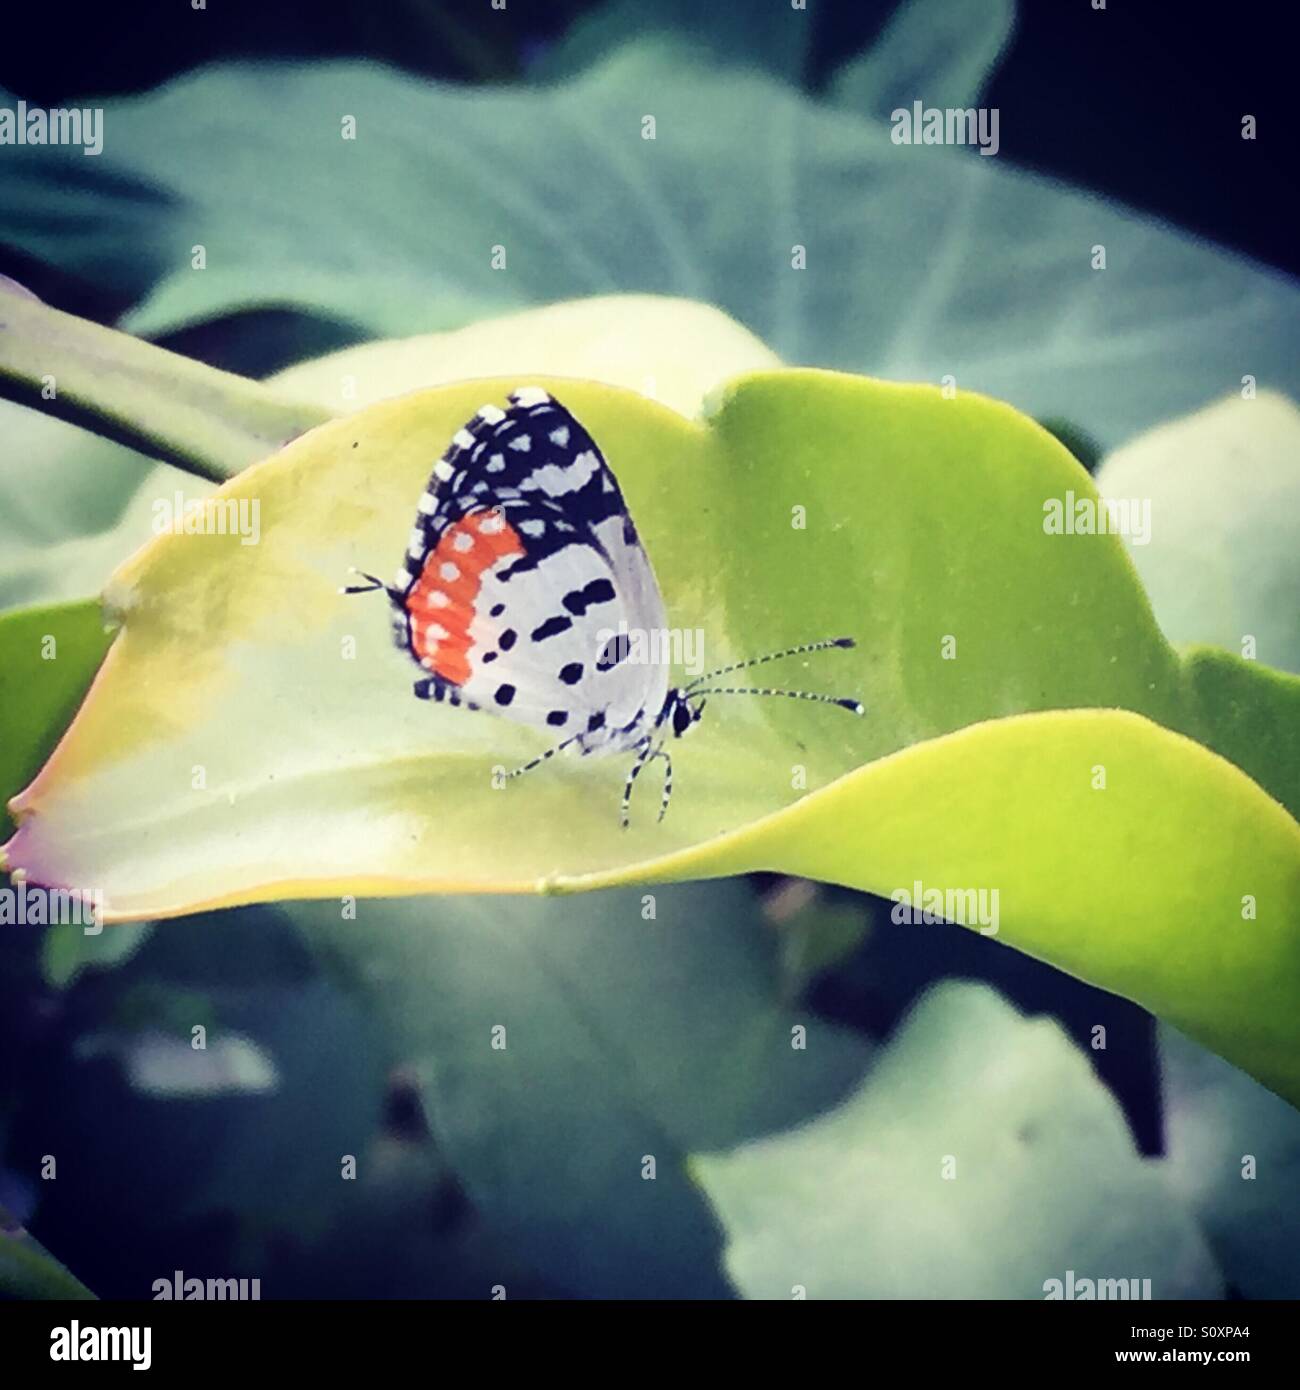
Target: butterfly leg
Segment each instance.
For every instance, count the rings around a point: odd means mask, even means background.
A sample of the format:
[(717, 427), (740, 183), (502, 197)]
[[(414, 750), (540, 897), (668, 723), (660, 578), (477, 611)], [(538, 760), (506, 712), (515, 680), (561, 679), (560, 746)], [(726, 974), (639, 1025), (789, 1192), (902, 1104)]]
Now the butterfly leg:
[[(536, 768), (552, 757), (580, 741), (582, 734), (572, 736), (553, 746), (524, 764), (516, 768), (507, 774), (508, 778), (514, 778), (522, 775)], [(479, 709), (478, 705), (472, 708)]]
[(651, 755), (651, 761), (657, 758), (662, 758), (666, 762), (666, 767), (658, 822), (662, 822), (665, 818), (672, 792), (672, 758), (662, 746)]
[(630, 800), (636, 779), (652, 755), (651, 740), (647, 739), (637, 746), (638, 756), (626, 779), (621, 806), (621, 820), (622, 828), (627, 829), (630, 823), (629, 814)]

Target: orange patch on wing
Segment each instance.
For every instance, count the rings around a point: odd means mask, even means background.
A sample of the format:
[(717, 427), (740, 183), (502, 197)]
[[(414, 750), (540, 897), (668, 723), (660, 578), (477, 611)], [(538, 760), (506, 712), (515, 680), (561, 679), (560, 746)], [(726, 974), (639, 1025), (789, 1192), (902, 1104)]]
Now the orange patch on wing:
[[(443, 532), (435, 549), (426, 558), (420, 578), (407, 596), (406, 607), (411, 620), (412, 645), (417, 656), (438, 676), (457, 685), (464, 685), (471, 673), (468, 655), (471, 644), (470, 629), (483, 574), (503, 559), (521, 556), (526, 552), (519, 536), (497, 512), (481, 512), (466, 516)], [(434, 629), (441, 629), (445, 635), (439, 636)]]

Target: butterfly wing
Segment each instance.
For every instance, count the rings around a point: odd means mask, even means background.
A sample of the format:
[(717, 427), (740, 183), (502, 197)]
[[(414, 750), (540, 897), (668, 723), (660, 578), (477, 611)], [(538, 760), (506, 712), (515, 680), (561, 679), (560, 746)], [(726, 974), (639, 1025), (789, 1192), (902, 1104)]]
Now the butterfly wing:
[(522, 723), (576, 738), (584, 752), (630, 746), (645, 734), (663, 705), (669, 681), (665, 666), (634, 663), (624, 633), (664, 628), (661, 593), (612, 471), (589, 435), (570, 412), (539, 388), (522, 388), (511, 394), (509, 410), (486, 405), (455, 436), (424, 493), (403, 565), (391, 592), (396, 640), (428, 673), (434, 698), (449, 696)]

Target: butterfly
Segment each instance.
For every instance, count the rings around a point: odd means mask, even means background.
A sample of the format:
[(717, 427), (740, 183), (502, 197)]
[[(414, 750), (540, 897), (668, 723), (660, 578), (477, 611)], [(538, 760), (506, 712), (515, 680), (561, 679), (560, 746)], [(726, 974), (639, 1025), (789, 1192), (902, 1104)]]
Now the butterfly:
[(455, 434), (420, 499), (405, 556), (392, 584), (355, 570), (366, 583), (344, 587), (346, 595), (384, 591), (391, 601), (394, 641), (424, 672), (414, 685), (416, 697), (496, 715), (558, 735), (559, 741), (508, 775), (516, 778), (569, 748), (586, 755), (632, 754), (623, 792), (620, 820), (626, 829), (634, 784), (646, 765), (661, 758), (666, 764), (659, 818), (664, 819), (672, 792), (672, 761), (665, 745), (699, 723), (707, 697), (717, 695), (779, 696), (835, 705), (862, 715), (859, 700), (801, 691), (715, 685), (716, 681), (750, 667), (788, 657), (856, 645), (847, 637), (811, 642), (717, 668), (682, 686), (669, 685), (669, 661), (642, 659), (656, 644), (637, 637), (668, 632), (661, 590), (614, 474), (588, 432), (564, 406), (539, 387), (522, 387), (510, 393), (508, 409), (486, 404)]

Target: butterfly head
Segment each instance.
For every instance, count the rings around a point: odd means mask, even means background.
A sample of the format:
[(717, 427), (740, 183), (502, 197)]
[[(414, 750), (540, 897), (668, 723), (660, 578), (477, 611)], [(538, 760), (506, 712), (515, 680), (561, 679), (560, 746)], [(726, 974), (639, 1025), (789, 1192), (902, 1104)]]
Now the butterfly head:
[(658, 720), (660, 727), (667, 726), (674, 737), (681, 737), (700, 720), (705, 703), (704, 697), (689, 694), (685, 689), (673, 688), (668, 692)]

